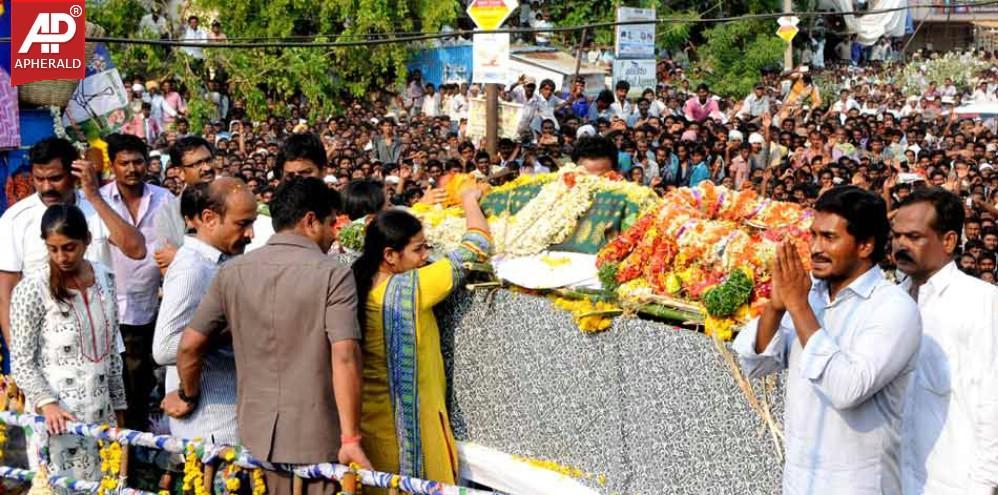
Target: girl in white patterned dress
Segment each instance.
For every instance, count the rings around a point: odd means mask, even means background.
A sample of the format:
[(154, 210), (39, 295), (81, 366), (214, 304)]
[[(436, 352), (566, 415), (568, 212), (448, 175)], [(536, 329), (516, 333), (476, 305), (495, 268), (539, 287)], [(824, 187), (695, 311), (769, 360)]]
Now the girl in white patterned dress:
[[(103, 265), (83, 260), (90, 238), (85, 217), (77, 207), (68, 205), (53, 205), (43, 215), (41, 232), (49, 253), (49, 267), (24, 277), (14, 290), (11, 303), (12, 369), (15, 381), (24, 393), (26, 412), (44, 415), (47, 429), (52, 436), (50, 443), (50, 472), (88, 480), (100, 480), (100, 463), (96, 441), (86, 438), (62, 434), (67, 421), (116, 425), (126, 405), (122, 373), (121, 346), (112, 273)], [(33, 467), (37, 462), (37, 453), (28, 451)]]

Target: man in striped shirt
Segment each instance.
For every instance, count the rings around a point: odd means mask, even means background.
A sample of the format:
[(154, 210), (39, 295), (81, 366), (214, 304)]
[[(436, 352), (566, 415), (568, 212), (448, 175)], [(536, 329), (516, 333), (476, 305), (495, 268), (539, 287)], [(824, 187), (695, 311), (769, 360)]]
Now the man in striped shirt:
[(181, 200), (181, 213), (196, 228), (196, 235), (187, 237), (167, 270), (163, 286), (163, 297), (154, 337), (154, 358), (161, 365), (168, 366), (166, 382), (167, 395), (162, 404), (164, 412), (171, 417), (170, 428), (173, 435), (188, 439), (201, 438), (212, 443), (237, 444), (239, 440), (236, 418), (236, 369), (231, 342), (218, 346), (204, 356), (200, 387), (201, 397), (193, 411), (178, 392), (179, 380), (175, 364), (182, 332), (189, 323), (222, 262), (228, 258), (242, 253), (253, 237), (253, 224), (257, 216), (255, 197), (242, 181), (230, 178), (219, 178), (213, 182), (193, 185), (184, 190)]

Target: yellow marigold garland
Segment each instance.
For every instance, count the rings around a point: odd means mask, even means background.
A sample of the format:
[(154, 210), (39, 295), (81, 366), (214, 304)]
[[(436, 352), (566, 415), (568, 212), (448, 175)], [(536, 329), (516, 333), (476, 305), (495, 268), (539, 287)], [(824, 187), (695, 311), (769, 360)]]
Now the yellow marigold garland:
[(572, 299), (561, 297), (554, 297), (553, 299), (555, 306), (572, 314), (575, 323), (581, 331), (588, 333), (596, 333), (601, 332), (609, 328), (612, 324), (612, 316), (604, 314), (591, 314), (603, 312), (614, 311), (620, 309), (612, 304), (601, 301), (594, 302), (588, 298), (576, 299)]
[(252, 495), (265, 495), (267, 490), (263, 474), (263, 470), (261, 468), (257, 468), (252, 471)]
[(226, 494), (231, 495), (236, 494), (241, 487), (241, 482), (239, 476), (241, 469), (240, 467), (234, 464), (227, 464), (222, 473), (222, 477), (224, 482), (225, 492)]
[(208, 495), (207, 491), (204, 485), (204, 481), (203, 466), (193, 444), (188, 444), (187, 451), (185, 457), (183, 485), (183, 491), (186, 493), (193, 491), (195, 495)]
[(7, 425), (0, 422), (0, 460), (3, 460), (4, 456), (4, 450), (8, 439), (7, 436)]
[(106, 441), (98, 440), (102, 476), (98, 490), (98, 495), (104, 495), (115, 492), (119, 485), (122, 472), (122, 445), (118, 442)]

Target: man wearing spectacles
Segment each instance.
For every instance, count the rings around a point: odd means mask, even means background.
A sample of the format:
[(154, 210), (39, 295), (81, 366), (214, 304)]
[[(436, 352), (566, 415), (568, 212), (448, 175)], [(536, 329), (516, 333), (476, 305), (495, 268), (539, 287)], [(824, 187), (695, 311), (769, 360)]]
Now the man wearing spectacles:
[[(185, 188), (201, 183), (210, 183), (215, 179), (214, 160), (214, 151), (208, 141), (198, 136), (188, 136), (177, 141), (170, 147), (170, 168), (179, 169), (179, 177), (183, 182)], [(188, 230), (180, 210), (180, 201), (176, 198), (171, 198), (171, 203), (158, 210), (155, 222), (158, 248), (155, 253), (154, 257), (160, 269), (164, 273), (176, 254), (178, 248), (183, 245), (184, 237)]]

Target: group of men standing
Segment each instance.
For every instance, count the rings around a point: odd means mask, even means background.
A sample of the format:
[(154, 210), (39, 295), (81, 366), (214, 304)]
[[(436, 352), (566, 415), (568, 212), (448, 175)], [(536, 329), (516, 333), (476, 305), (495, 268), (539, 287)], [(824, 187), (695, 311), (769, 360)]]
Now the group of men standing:
[[(179, 198), (160, 187), (145, 183), (148, 148), (139, 137), (115, 134), (106, 138), (114, 181), (99, 188), (94, 160), (81, 160), (70, 142), (52, 137), (33, 146), (31, 176), (37, 193), (13, 205), (0, 219), (0, 322), (5, 342), (10, 342), (10, 296), (21, 277), (45, 264), (48, 254), (39, 234), (41, 218), (49, 205), (72, 204), (84, 211), (92, 238), (86, 257), (114, 269), (120, 328), (125, 347), (127, 412), (124, 427), (148, 432), (156, 365), (167, 366), (166, 395), (161, 404), (174, 436), (205, 439), (215, 444), (243, 444), (258, 458), (277, 463), (357, 462), (369, 467), (359, 441), (361, 367), (355, 289), (352, 272), (325, 254), (333, 243), (334, 221), (341, 208), (341, 198), (318, 177), (326, 165), (326, 153), (317, 136), (306, 134), (289, 137), (276, 160), (283, 180), (264, 215), (259, 213), (254, 193), (239, 179), (215, 176), (213, 148), (202, 137), (183, 137), (171, 148), (171, 163), (180, 169), (185, 188)], [(269, 493), (291, 493), (290, 476), (267, 472)], [(332, 493), (333, 484), (315, 480), (307, 486), (308, 493)], [(256, 236), (255, 252), (243, 255)]]
[[(733, 344), (749, 376), (759, 376), (788, 369), (785, 423), (786, 452), (782, 492), (789, 494), (993, 494), (998, 478), (998, 289), (958, 270), (953, 259), (963, 233), (964, 209), (959, 197), (938, 187), (914, 190), (889, 217), (885, 202), (877, 195), (852, 186), (832, 188), (818, 199), (811, 231), (809, 274), (792, 240), (781, 245), (773, 265), (772, 296), (761, 316), (746, 325)], [(878, 265), (890, 254), (904, 278), (900, 285), (888, 281)]]

